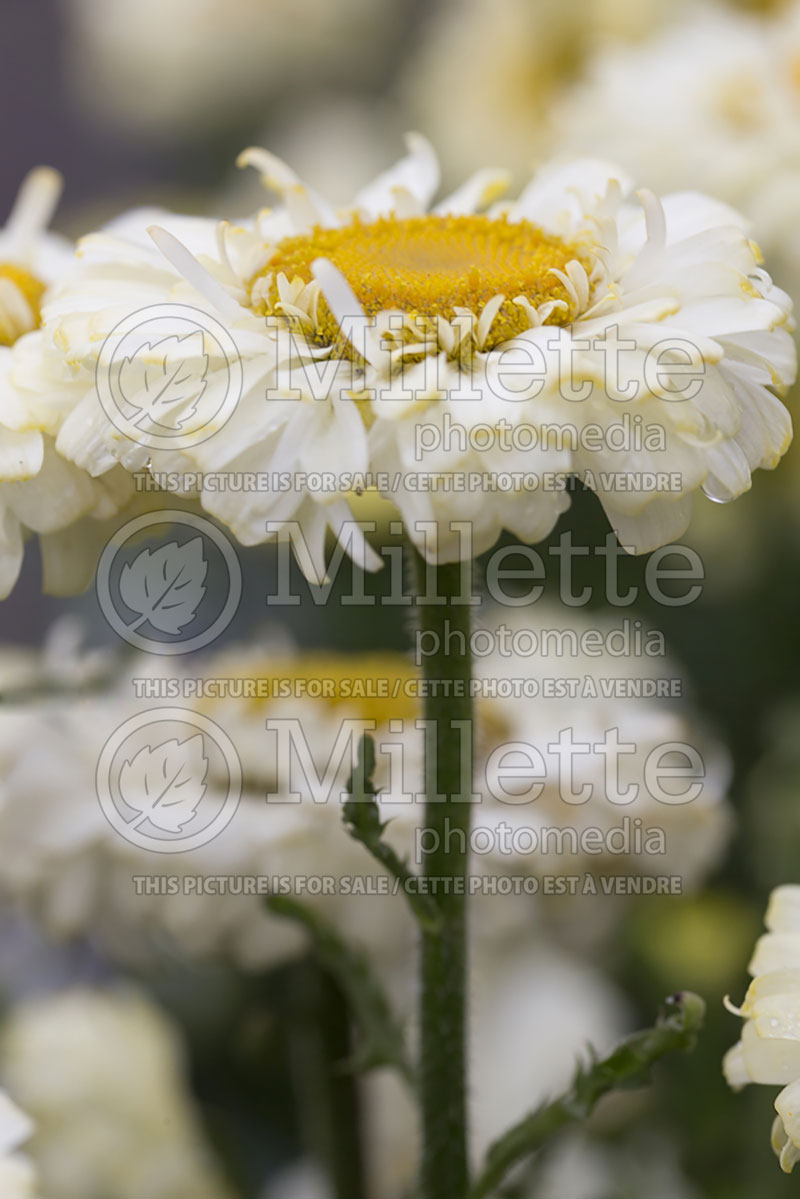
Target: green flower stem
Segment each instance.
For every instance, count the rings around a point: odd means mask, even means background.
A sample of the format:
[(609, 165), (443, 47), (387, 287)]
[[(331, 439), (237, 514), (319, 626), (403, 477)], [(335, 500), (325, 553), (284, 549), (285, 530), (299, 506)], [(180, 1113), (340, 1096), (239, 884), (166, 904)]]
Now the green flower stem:
[(322, 1053), (325, 1066), (321, 1081), (326, 1093), (329, 1120), (327, 1140), (327, 1156), (334, 1195), (341, 1199), (367, 1199), (361, 1132), (362, 1127), (357, 1078), (345, 1067), (353, 1052), (349, 1005), (346, 996), (332, 974), (321, 970), (320, 984)]
[(327, 1174), (334, 1199), (366, 1199), (357, 1077), (345, 1067), (353, 1051), (350, 1033), (350, 1014), (347, 1001), (335, 979), (318, 961), (310, 957), (295, 967), (292, 991), (291, 1057), (295, 1086), (302, 1115), (303, 1135), (308, 1153)]
[(418, 604), (418, 628), (426, 646), (424, 719), (429, 722), (426, 780), (425, 837), (428, 848), (422, 875), (440, 915), (435, 927), (421, 927), (421, 983), (419, 1083), (423, 1140), (421, 1187), (422, 1199), (464, 1199), (468, 1189), (466, 1043), (466, 957), (468, 845), (471, 805), (462, 798), (471, 794), (472, 744), (471, 660), (469, 650), (470, 606), (455, 599), (462, 596), (463, 565), (458, 563), (429, 568), (414, 550)]

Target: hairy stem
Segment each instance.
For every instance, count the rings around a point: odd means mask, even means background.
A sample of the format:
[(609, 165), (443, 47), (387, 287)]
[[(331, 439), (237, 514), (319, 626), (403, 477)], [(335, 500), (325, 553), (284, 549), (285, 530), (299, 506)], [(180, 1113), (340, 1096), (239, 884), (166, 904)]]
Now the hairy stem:
[(424, 1199), (463, 1199), (468, 1189), (466, 1042), (466, 905), (472, 759), (471, 665), (469, 648), (470, 606), (452, 600), (462, 595), (462, 565), (458, 563), (429, 568), (415, 552), (420, 637), (426, 646), (424, 718), (427, 724), (425, 839), (427, 851), (423, 865), (423, 880), (440, 916), (434, 927), (421, 927), (421, 983), (419, 1079), (423, 1141), (421, 1192)]

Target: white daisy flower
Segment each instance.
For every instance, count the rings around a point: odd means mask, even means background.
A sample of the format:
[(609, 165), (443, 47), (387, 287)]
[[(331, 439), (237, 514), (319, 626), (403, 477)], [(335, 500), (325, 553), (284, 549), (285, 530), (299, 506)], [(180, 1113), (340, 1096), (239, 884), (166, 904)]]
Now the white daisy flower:
[[(592, 160), (538, 174), (515, 201), (475, 213), (503, 189), (504, 173), (484, 170), (431, 210), (439, 169), (428, 142), (413, 135), (408, 156), (356, 195), (352, 208), (338, 213), (265, 150), (243, 154), (285, 198), (285, 207), (246, 226), (217, 228), (215, 256), (207, 254), (212, 230), (196, 221), (150, 230), (162, 257), (134, 237), (104, 234), (86, 240), (81, 250), (85, 263), (47, 305), (33, 363), (12, 372), (22, 411), (57, 435), (57, 452), (98, 478), (115, 469), (166, 471), (200, 491), (201, 503), (248, 545), (301, 533), (309, 547), (304, 570), (323, 579), (325, 530), (348, 531), (347, 548), (361, 564), (374, 569), (380, 562), (349, 522), (348, 484), (369, 470), (401, 513), (412, 538), (432, 560), (451, 561), (465, 553), (455, 522), (471, 522), (473, 554), (490, 547), (504, 527), (527, 542), (545, 537), (569, 502), (564, 486), (572, 473), (596, 491), (624, 547), (642, 553), (676, 538), (688, 525), (695, 491), (727, 501), (749, 488), (753, 469), (775, 466), (790, 440), (790, 419), (776, 396), (795, 378), (789, 299), (766, 276), (735, 212), (698, 194), (630, 197), (623, 174)], [(241, 391), (226, 421), (198, 416), (201, 384), (187, 388), (170, 411), (171, 431), (190, 434), (174, 451), (149, 427), (121, 433), (93, 386), (102, 344), (121, 317), (158, 300), (188, 304), (223, 325), (242, 373)], [(211, 392), (231, 363), (205, 346), (203, 386)], [(144, 388), (154, 360), (149, 340), (125, 362)], [(243, 471), (261, 480), (245, 493), (219, 484)], [(309, 475), (332, 480), (328, 488), (313, 489)], [(653, 490), (642, 477), (670, 482)]]
[[(241, 969), (262, 969), (296, 955), (304, 943), (294, 926), (267, 913), (260, 893), (235, 880), (281, 878), (387, 967), (411, 955), (416, 930), (401, 896), (370, 892), (335, 880), (372, 879), (384, 873), (343, 827), (341, 803), (364, 722), (373, 722), (380, 806), (387, 841), (418, 870), (433, 847), (423, 835), (424, 734), (418, 727), (420, 674), (401, 654), (298, 653), (278, 640), (270, 645), (218, 653), (184, 676), (168, 660), (137, 656), (114, 688), (27, 705), (12, 695), (0, 711), (0, 891), (17, 899), (58, 939), (88, 933), (115, 957), (146, 960), (166, 943), (187, 956), (231, 959)], [(614, 928), (624, 900), (595, 888), (573, 899), (542, 900), (538, 881), (542, 876), (588, 874), (643, 879), (679, 874), (683, 891), (693, 888), (720, 858), (732, 818), (725, 797), (728, 764), (716, 746), (674, 705), (659, 699), (574, 696), (561, 701), (537, 697), (531, 687), (553, 673), (547, 653), (528, 659), (498, 652), (480, 662), (476, 719), (472, 852), (476, 924), (494, 937), (505, 927), (523, 937), (533, 905), (569, 937), (590, 930), (596, 939)], [(243, 795), (228, 824), (207, 842), (173, 855), (132, 841), (103, 814), (97, 792), (98, 768), (105, 742), (130, 718), (159, 713), (151, 696), (167, 691), (200, 720), (209, 719), (231, 739), (241, 768)], [(650, 659), (572, 654), (561, 622), (549, 612), (505, 622), (521, 643), (526, 631), (556, 642), (557, 661), (568, 675), (631, 683), (658, 674)], [(199, 821), (225, 799), (228, 767), (210, 752)], [(662, 781), (665, 794), (653, 788), (653, 764), (686, 769), (688, 753), (695, 754), (694, 780)], [(575, 769), (564, 775), (562, 730), (568, 729), (576, 746), (605, 744), (606, 750), (573, 756)], [(481, 881), (510, 875), (525, 881), (518, 890), (497, 895)], [(131, 811), (145, 811), (144, 782), (134, 779), (124, 798)], [(505, 683), (525, 684), (524, 700), (497, 698)], [(605, 765), (619, 742), (618, 768), (609, 776)], [(227, 890), (200, 882), (220, 878), (235, 881)], [(324, 890), (304, 880), (331, 879)]]
[(50, 288), (72, 267), (73, 251), (69, 241), (46, 230), (63, 189), (60, 174), (44, 167), (33, 171), (23, 183), (5, 227), (0, 230), (0, 598), (9, 593), (17, 579), (22, 562), (24, 538), (30, 530), (56, 544), (60, 531), (90, 512), (103, 518), (116, 509), (115, 491), (130, 492), (130, 483), (120, 472), (115, 480), (97, 482), (56, 453), (52, 437), (31, 414), (22, 411), (9, 377), (16, 356), (25, 364), (27, 336), (41, 324), (41, 309)]
[(188, 1194), (201, 1199), (231, 1199), (229, 1191), (209, 1153), (187, 1085), (183, 1048), (176, 1028), (144, 994), (132, 990), (110, 991), (79, 988), (21, 1003), (9, 1011), (0, 1036), (0, 1069), (11, 1094), (31, 1112), (35, 1123), (31, 1152), (47, 1199), (83, 1199), (92, 1193), (122, 1199), (148, 1195), (152, 1199), (181, 1199)]
[[(790, 442), (790, 418), (770, 389), (793, 381), (795, 368), (788, 299), (764, 275), (736, 214), (698, 195), (639, 196), (640, 206), (623, 198), (629, 187), (611, 167), (585, 162), (541, 173), (511, 206), (483, 217), (437, 216), (418, 222), (423, 240), (430, 235), (428, 314), (437, 318), (424, 350), (440, 363), (444, 382), (435, 388), (422, 381), (414, 404), (392, 399), (391, 365), (375, 361), (366, 373), (374, 394), (369, 460), (376, 470), (404, 472), (392, 496), (416, 542), (426, 521), (438, 522), (438, 559), (451, 561), (461, 553), (454, 527), (459, 520), (470, 522), (475, 553), (491, 546), (503, 527), (527, 542), (546, 536), (569, 501), (558, 481), (573, 472), (597, 493), (622, 544), (632, 552), (646, 552), (678, 537), (689, 524), (694, 493), (701, 489), (716, 500), (730, 500), (748, 488), (755, 466), (774, 466)], [(643, 444), (616, 447), (611, 429), (624, 416), (650, 431)], [(328, 268), (320, 274), (330, 302), (340, 314), (354, 310), (344, 285)], [(358, 282), (358, 269), (345, 250), (337, 261), (369, 314), (375, 301)], [(668, 491), (645, 490), (637, 477), (667, 471), (672, 481)], [(387, 253), (420, 261), (413, 217), (406, 225), (410, 245)], [(516, 278), (506, 262), (518, 252), (525, 260), (525, 279)], [(502, 378), (501, 362), (521, 363), (519, 379)], [(412, 307), (421, 310), (413, 269), (407, 281)], [(678, 359), (696, 371), (690, 396)], [(659, 383), (652, 375), (653, 357), (668, 365)], [(403, 308), (402, 286), (393, 275), (392, 300)], [(452, 255), (464, 265), (454, 294)], [(619, 349), (620, 374), (607, 364)], [(458, 358), (467, 348), (469, 377)], [(478, 261), (479, 274), (471, 277), (466, 264)], [(457, 294), (453, 320), (445, 305)], [(467, 387), (479, 402), (464, 401)], [(439, 490), (425, 487), (432, 475)], [(472, 332), (464, 337), (464, 314)]]
[(14, 1104), (5, 1091), (0, 1091), (0, 1185), (4, 1199), (36, 1199), (39, 1194), (35, 1170), (28, 1158), (18, 1152), (19, 1147), (30, 1138), (34, 1127), (32, 1120)]
[(784, 1171), (790, 1173), (800, 1158), (800, 1043), (796, 1035), (800, 1016), (800, 885), (783, 885), (772, 891), (765, 921), (768, 932), (759, 939), (748, 969), (753, 978), (740, 1009), (725, 1001), (730, 1010), (745, 1019), (740, 1041), (729, 1050), (723, 1062), (723, 1069), (729, 1085), (737, 1090), (750, 1083), (784, 1086), (774, 1102), (777, 1115), (772, 1127), (772, 1145)]

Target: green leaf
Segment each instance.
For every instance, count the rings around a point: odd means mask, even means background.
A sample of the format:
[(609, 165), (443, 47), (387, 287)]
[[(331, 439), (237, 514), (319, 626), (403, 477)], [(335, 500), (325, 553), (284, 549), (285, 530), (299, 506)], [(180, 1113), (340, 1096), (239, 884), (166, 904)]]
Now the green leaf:
[(641, 1087), (649, 1082), (653, 1064), (668, 1053), (692, 1050), (703, 1023), (706, 1003), (693, 992), (682, 992), (667, 999), (654, 1027), (632, 1034), (604, 1059), (593, 1058), (587, 1064), (579, 1066), (571, 1086), (560, 1098), (543, 1104), (509, 1131), (489, 1148), (484, 1170), (470, 1191), (468, 1199), (484, 1199), (495, 1191), (512, 1168), (535, 1152), (552, 1136), (567, 1126), (587, 1119), (602, 1096), (611, 1091)]
[(375, 767), (375, 751), (373, 738), (365, 733), (360, 740), (356, 767), (346, 784), (350, 798), (343, 806), (343, 821), (350, 836), (359, 841), (396, 881), (420, 925), (427, 932), (435, 931), (439, 927), (440, 917), (438, 910), (430, 896), (419, 893), (418, 877), (382, 837), (388, 822), (382, 822), (376, 798), (377, 792), (373, 782)]
[(361, 1042), (354, 1059), (348, 1065), (353, 1071), (362, 1072), (386, 1066), (396, 1068), (409, 1083), (413, 1083), (413, 1071), (408, 1058), (403, 1031), (395, 1019), (381, 987), (373, 973), (366, 955), (345, 941), (331, 925), (315, 912), (293, 898), (282, 896), (269, 896), (266, 901), (267, 909), (274, 915), (294, 920), (305, 928), (310, 937), (319, 962), (335, 979), (345, 996)]

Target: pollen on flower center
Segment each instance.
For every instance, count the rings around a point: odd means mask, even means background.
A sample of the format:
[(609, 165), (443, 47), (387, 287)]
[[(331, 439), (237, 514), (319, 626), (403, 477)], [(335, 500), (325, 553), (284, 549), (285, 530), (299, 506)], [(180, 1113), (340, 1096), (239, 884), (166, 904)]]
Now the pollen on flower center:
[[(568, 289), (554, 271), (563, 271), (575, 258), (587, 265), (585, 252), (526, 221), (515, 222), (483, 215), (461, 216), (430, 215), (401, 219), (389, 216), (367, 224), (357, 219), (347, 226), (333, 229), (316, 228), (308, 234), (288, 237), (279, 243), (264, 271), (251, 284), (252, 305), (263, 314), (281, 313), (279, 279), (311, 281), (313, 260), (327, 257), (345, 276), (368, 316), (396, 308), (421, 321), (450, 320), (465, 308), (477, 318), (488, 302), (500, 294), (505, 298), (493, 320), (484, 346), (489, 349), (531, 326), (530, 309), (547, 304), (546, 322), (564, 324), (573, 317)], [(333, 344), (339, 336), (338, 326), (323, 301), (317, 316), (317, 336), (323, 344)]]
[(41, 320), (41, 303), (46, 287), (37, 277), (24, 269), (13, 264), (0, 262), (0, 345), (10, 346), (25, 332), (37, 327)]

